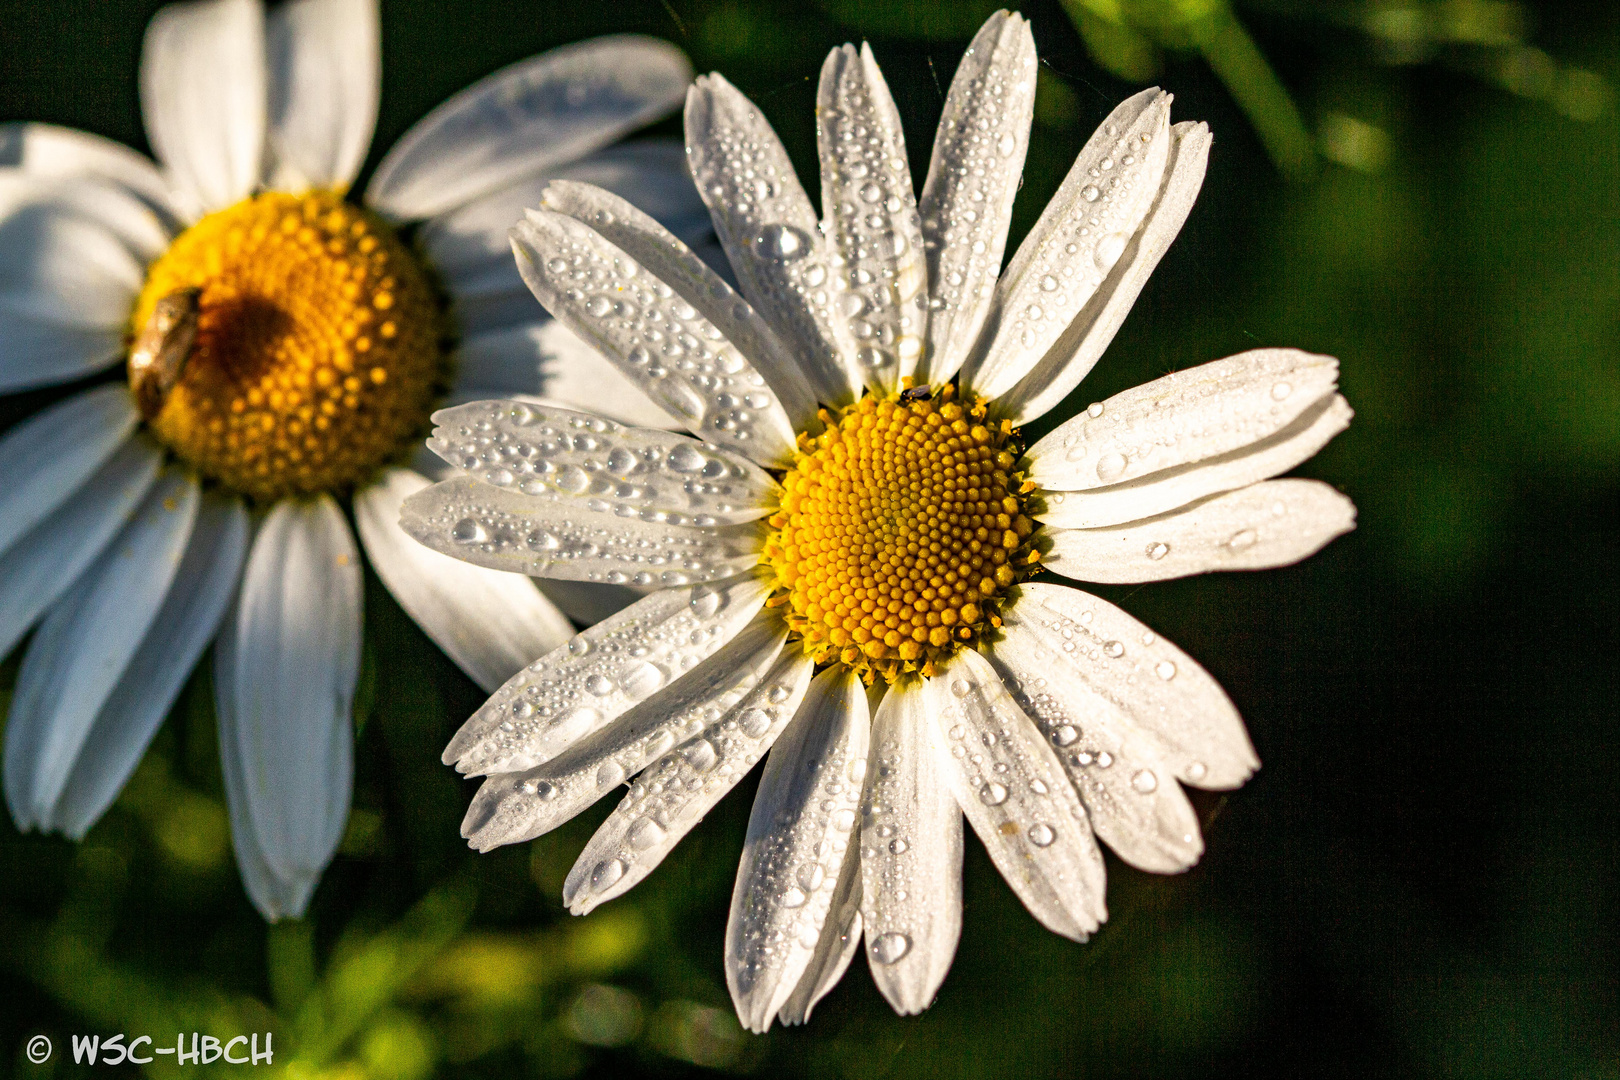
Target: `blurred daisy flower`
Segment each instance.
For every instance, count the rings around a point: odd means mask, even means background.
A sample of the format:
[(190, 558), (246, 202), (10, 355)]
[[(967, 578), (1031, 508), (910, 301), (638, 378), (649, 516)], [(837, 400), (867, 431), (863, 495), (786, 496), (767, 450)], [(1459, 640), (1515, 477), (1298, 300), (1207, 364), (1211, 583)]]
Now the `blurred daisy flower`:
[(1233, 789), (1258, 766), (1239, 715), (1196, 662), (1115, 606), (1077, 589), (1029, 580), (1041, 569), (1088, 582), (1137, 582), (1294, 563), (1354, 526), (1351, 502), (1322, 482), (1269, 479), (1308, 458), (1349, 423), (1332, 358), (1265, 348), (1170, 375), (1091, 406), (1026, 450), (1018, 428), (1058, 405), (1095, 363), (1187, 215), (1202, 182), (1211, 137), (1203, 124), (1169, 122), (1170, 96), (1152, 89), (1122, 103), (1089, 141), (1031, 234), (999, 273), (1030, 126), (1037, 62), (1028, 23), (1001, 12), (978, 33), (952, 82), (920, 199), (915, 195), (896, 109), (869, 49), (838, 48), (823, 66), (817, 106), (824, 218), (819, 223), (781, 145), (758, 109), (717, 74), (698, 80), (686, 100), (687, 159), (740, 284), (740, 296), (665, 229), (615, 195), (581, 183), (555, 182), (511, 234), (524, 277), (541, 302), (699, 438), (622, 425), (592, 414), (511, 402), (475, 402), (438, 412), (431, 448), (465, 473), (405, 500), (403, 526), (428, 546), (482, 566), (569, 580), (658, 587), (515, 675), (465, 724), (444, 755), (464, 773), (487, 775), (462, 828), (481, 851), (544, 834), (628, 781), (628, 793), (588, 844), (565, 883), (565, 901), (579, 914), (632, 888), (769, 750), (747, 834), (726, 940), (726, 973), (740, 1018), (751, 1030), (804, 1021), (864, 942), (874, 979), (900, 1013), (926, 1008), (951, 964), (962, 923), (963, 816), (1032, 914), (1056, 933), (1083, 940), (1106, 919), (1100, 839), (1135, 867), (1172, 873), (1201, 854), (1198, 820), (1180, 785)]
[[(360, 540), (383, 583), (473, 679), (490, 689), (573, 633), (567, 616), (530, 581), (442, 558), (412, 542), (396, 526), (400, 502), (429, 481), (401, 465), (441, 397), (527, 394), (658, 422), (659, 411), (589, 348), (536, 312), (507, 252), (506, 229), (548, 180), (566, 176), (606, 185), (696, 240), (709, 229), (675, 143), (602, 148), (678, 106), (691, 79), (688, 61), (671, 45), (639, 37), (601, 38), (523, 61), (486, 78), (426, 116), (384, 158), (360, 201), (345, 198), (371, 143), (381, 86), (376, 0), (295, 0), (267, 11), (257, 0), (211, 0), (162, 8), (147, 29), (139, 82), (146, 129), (160, 164), (93, 135), (30, 122), (0, 127), (0, 391), (77, 381), (123, 361), (129, 378), (70, 395), (0, 438), (0, 655), (39, 623), (23, 660), (6, 730), (3, 790), (16, 825), (82, 836), (117, 795), (207, 644), (216, 641), (214, 674), (223, 770), (239, 867), (252, 900), (268, 918), (300, 915), (343, 833), (351, 796), (351, 710), (361, 655), (362, 571), (343, 505), (350, 495)], [(399, 231), (419, 222), (414, 246)]]

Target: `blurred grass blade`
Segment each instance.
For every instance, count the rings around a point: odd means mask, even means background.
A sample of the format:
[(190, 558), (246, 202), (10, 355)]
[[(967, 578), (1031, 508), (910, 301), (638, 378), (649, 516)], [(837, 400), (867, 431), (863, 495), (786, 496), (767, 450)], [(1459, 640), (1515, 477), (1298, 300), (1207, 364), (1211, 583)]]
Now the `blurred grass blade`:
[(1274, 163), (1288, 179), (1298, 181), (1310, 178), (1315, 173), (1316, 161), (1312, 140), (1292, 99), (1250, 35), (1229, 9), (1223, 6), (1188, 26), (1201, 53), (1250, 119)]

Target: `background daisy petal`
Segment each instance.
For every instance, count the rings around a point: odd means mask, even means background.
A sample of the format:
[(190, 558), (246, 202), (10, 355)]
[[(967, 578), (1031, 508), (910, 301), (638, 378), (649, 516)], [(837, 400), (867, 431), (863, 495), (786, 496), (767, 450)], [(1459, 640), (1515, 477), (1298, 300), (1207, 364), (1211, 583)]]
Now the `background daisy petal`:
[(375, 571), (406, 612), (486, 693), (494, 690), (528, 663), (554, 649), (574, 635), (570, 621), (524, 576), (480, 568), (435, 552), (414, 541), (398, 525), (400, 507), (404, 499), (430, 485), (427, 479), (406, 469), (390, 468), (354, 496), (354, 513), (359, 536)]
[(1145, 220), (1160, 189), (1170, 149), (1169, 127), (1170, 95), (1150, 87), (1117, 106), (1081, 150), (1062, 184), (1018, 249), (999, 282), (982, 352), (973, 354), (965, 369), (965, 381), (973, 393), (988, 400), (1000, 397), (1030, 372), (1073, 321), (1090, 322), (1087, 307)]
[(750, 818), (727, 926), (725, 955), (727, 982), (740, 1020), (749, 1031), (763, 1032), (789, 999), (815, 956), (846, 860), (858, 857), (852, 842), (867, 758), (870, 715), (865, 689), (848, 670), (834, 665), (815, 678), (802, 706), (769, 754)]
[(0, 553), (70, 498), (108, 459), (133, 431), (139, 418), (124, 384), (112, 384), (92, 389), (56, 403), (10, 428), (0, 440), (0, 465), (9, 479), (0, 492)]
[[(685, 739), (700, 735), (709, 720), (738, 710), (767, 675), (781, 651), (788, 632), (778, 619), (760, 619), (751, 624), (717, 652), (639, 706), (574, 744), (553, 759), (528, 771), (498, 774), (486, 779), (468, 809), (461, 833), (479, 851), (534, 838), (570, 820)], [(627, 870), (624, 862), (611, 860), (590, 871), (590, 885), (605, 890)]]
[(0, 167), (14, 167), (31, 176), (46, 180), (89, 179), (109, 182), (138, 197), (167, 219), (175, 217), (176, 213), (169, 184), (152, 161), (128, 147), (97, 135), (55, 125), (35, 122), (0, 123)]
[(875, 983), (897, 1013), (910, 1016), (929, 1007), (954, 958), (962, 926), (963, 816), (944, 773), (951, 763), (927, 714), (927, 700), (920, 686), (891, 686), (873, 718), (869, 778), (863, 801), (861, 844), (861, 903), (867, 958)]
[(848, 44), (832, 51), (822, 67), (817, 100), (817, 129), (822, 185), (823, 228), (845, 262), (839, 270), (847, 287), (838, 300), (841, 317), (833, 323), (847, 355), (854, 354), (856, 376), (872, 389), (887, 392), (915, 370), (922, 353), (928, 310), (928, 269), (900, 118), (869, 45), (858, 50)]
[(227, 789), (234, 815), (246, 822), (272, 876), (296, 895), (316, 879), (333, 856), (348, 816), (352, 767), (352, 704), (359, 663), (362, 597), (361, 570), (352, 532), (333, 498), (325, 495), (309, 500), (283, 500), (272, 509), (252, 542), (236, 607), (227, 618), (215, 653), (216, 700), (221, 719), (221, 754), (243, 783)]
[(750, 522), (772, 512), (780, 492), (775, 480), (752, 462), (725, 449), (672, 432), (623, 426), (594, 415), (527, 402), (481, 401), (439, 410), (433, 414), (434, 429), (427, 445), (448, 463), (493, 486), (519, 490), (527, 496), (651, 522), (702, 527)]
[(589, 628), (511, 677), (460, 729), (444, 751), (443, 760), (465, 774), (523, 771), (550, 760), (584, 737), (616, 719), (726, 644), (751, 622), (763, 606), (768, 590), (751, 576), (724, 582), (655, 592), (613, 616)]
[(841, 317), (831, 305), (828, 275), (834, 273), (832, 248), (820, 230), (813, 208), (778, 137), (757, 107), (717, 73), (700, 77), (688, 92), (685, 111), (687, 159), (699, 193), (707, 204), (715, 229), (746, 298), (773, 326), (796, 357), (818, 400), (837, 406), (853, 402), (858, 384), (834, 323)]
[(73, 495), (15, 540), (0, 557), (0, 655), (8, 654), (31, 625), (61, 596), (122, 528), (158, 474), (163, 455), (140, 436), (125, 440)]
[(779, 655), (772, 667), (740, 701), (648, 766), (637, 783), (593, 835), (572, 868), (563, 886), (563, 900), (575, 915), (584, 915), (600, 904), (621, 895), (645, 878), (768, 751), (806, 696), (812, 672), (813, 662), (796, 649)]
[(128, 524), (84, 572), (46, 618), (24, 656), (7, 720), (4, 771), (6, 803), (19, 827), (48, 826), (60, 796), (76, 766), (96, 718), (141, 643), (158, 612), (191, 533), (200, 497), (199, 485), (189, 474), (172, 468), (152, 485)]
[(952, 793), (1008, 884), (1042, 925), (1064, 936), (1083, 941), (1106, 920), (1105, 870), (1086, 812), (1055, 753), (1034, 724), (1018, 707), (987, 660), (973, 650), (962, 650), (934, 677), (923, 682), (924, 707), (948, 752), (940, 758)]
[(266, 26), (269, 181), (277, 190), (299, 191), (312, 187), (343, 190), (349, 187), (364, 161), (374, 132), (381, 86), (380, 29), (376, 0), (291, 0), (269, 10)]
[(140, 96), (147, 135), (159, 160), (164, 164), (184, 210), (193, 217), (231, 205), (248, 195), (259, 182), (266, 129), (266, 66), (263, 6), (256, 0), (191, 0), (161, 8), (148, 25), (141, 59)]
[(674, 45), (648, 37), (624, 35), (599, 38), (557, 49), (506, 67), (457, 94), (411, 128), (382, 161), (368, 188), (365, 202), (381, 213), (401, 220), (435, 216), (548, 167), (585, 156), (677, 108), (692, 77), (689, 61)]
[(1355, 504), (1327, 484), (1312, 480), (1289, 479), (1260, 482), (1156, 517), (1099, 529), (1045, 529), (1049, 550), (1042, 549), (1042, 565), (1069, 578), (1100, 583), (1131, 583), (1162, 580), (1214, 571), (1264, 569), (1290, 565), (1315, 553), (1336, 537), (1355, 528)]
[(112, 803), (135, 768), (205, 648), (213, 638), (238, 585), (249, 533), (247, 514), (240, 500), (215, 492), (202, 495), (192, 536), (161, 606), (140, 645), (97, 715), (74, 769), (49, 820), (41, 825), (80, 839)]
[(1171, 155), (1156, 202), (1134, 239), (1129, 240), (1110, 274), (1063, 334), (1019, 381), (1002, 395), (997, 408), (1017, 424), (1031, 422), (1059, 404), (1086, 376), (1109, 345), (1150, 276), (1184, 224), (1201, 187), (1212, 136), (1204, 123), (1179, 123), (1170, 128)]
[(1029, 23), (1018, 15), (1001, 12), (991, 17), (973, 39), (953, 78), (942, 113), (919, 206), (931, 294), (924, 356), (927, 382), (936, 385), (956, 374), (973, 345), (989, 310), (1006, 245), (1008, 229), (1028, 147), (1036, 88), (1037, 58)]

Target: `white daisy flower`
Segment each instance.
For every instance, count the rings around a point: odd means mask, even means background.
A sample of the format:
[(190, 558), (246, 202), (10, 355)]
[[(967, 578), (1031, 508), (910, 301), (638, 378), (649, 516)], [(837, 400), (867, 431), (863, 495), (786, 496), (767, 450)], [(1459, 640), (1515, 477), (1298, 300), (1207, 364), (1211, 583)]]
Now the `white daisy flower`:
[(429, 546), (486, 567), (579, 581), (662, 586), (514, 675), (458, 733), (444, 756), (463, 773), (487, 775), (462, 829), (480, 851), (542, 835), (628, 781), (630, 790), (590, 841), (566, 881), (564, 899), (579, 914), (632, 888), (769, 749), (747, 834), (726, 940), (726, 974), (740, 1018), (751, 1031), (803, 1020), (844, 971), (862, 937), (877, 985), (903, 1015), (927, 1008), (952, 961), (960, 930), (964, 814), (1027, 909), (1056, 933), (1083, 940), (1106, 919), (1100, 839), (1133, 866), (1166, 873), (1187, 869), (1202, 853), (1198, 821), (1180, 785), (1234, 789), (1259, 765), (1237, 712), (1197, 663), (1117, 607), (1072, 587), (1028, 580), (1040, 568), (1087, 582), (1136, 582), (1293, 563), (1353, 526), (1353, 505), (1324, 483), (1267, 479), (1305, 460), (1349, 422), (1332, 358), (1265, 348), (1178, 373), (1094, 404), (1025, 451), (1017, 428), (1058, 404), (1095, 363), (1193, 205), (1211, 141), (1204, 124), (1170, 124), (1168, 95), (1152, 89), (1123, 102), (1086, 144), (1051, 204), (998, 278), (1030, 125), (1037, 62), (1028, 23), (1003, 11), (973, 41), (951, 86), (920, 200), (914, 193), (896, 110), (868, 47), (835, 49), (822, 69), (817, 108), (824, 217), (820, 222), (760, 111), (717, 74), (697, 80), (686, 102), (687, 159), (741, 285), (740, 297), (667, 231), (608, 191), (556, 182), (511, 235), (524, 277), (541, 302), (703, 440), (525, 403), (475, 402), (437, 413), (433, 449), (466, 473), (405, 500), (403, 526)]
[[(253, 901), (268, 918), (300, 914), (342, 835), (351, 798), (351, 706), (360, 658), (362, 574), (354, 535), (340, 506), (350, 491), (361, 544), (397, 600), (470, 676), (489, 690), (573, 633), (558, 596), (582, 616), (600, 617), (602, 595), (545, 594), (524, 577), (476, 568), (426, 551), (397, 529), (399, 503), (429, 481), (401, 466), (447, 387), (460, 399), (527, 394), (654, 425), (664, 415), (610, 365), (535, 309), (507, 251), (506, 227), (546, 182), (563, 176), (606, 184), (695, 241), (710, 229), (675, 142), (603, 148), (679, 105), (690, 82), (690, 65), (672, 45), (641, 37), (602, 38), (531, 58), (494, 74), (427, 115), (384, 158), (360, 203), (344, 200), (371, 142), (381, 83), (376, 0), (294, 0), (266, 12), (258, 0), (211, 0), (161, 9), (148, 28), (139, 81), (146, 128), (161, 165), (96, 136), (31, 122), (0, 127), (0, 392), (70, 382), (128, 359), (129, 378), (73, 395), (11, 429), (0, 442), (0, 656), (40, 623), (24, 658), (6, 731), (3, 789), (17, 826), (82, 836), (115, 798), (205, 647), (217, 638), (215, 673), (222, 759), (238, 863)], [(397, 230), (421, 221), (414, 247)]]

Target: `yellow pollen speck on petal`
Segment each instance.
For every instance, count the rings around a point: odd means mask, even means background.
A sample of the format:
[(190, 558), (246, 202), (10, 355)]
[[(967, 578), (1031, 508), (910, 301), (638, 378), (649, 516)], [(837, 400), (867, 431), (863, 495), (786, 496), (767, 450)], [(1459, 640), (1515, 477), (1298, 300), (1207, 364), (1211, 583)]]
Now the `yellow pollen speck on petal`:
[(327, 191), (297, 195), (263, 193), (210, 215), (182, 233), (151, 267), (132, 316), (132, 337), (145, 327), (160, 299), (184, 288), (199, 289), (196, 338), (172, 391), (150, 422), (152, 432), (180, 457), (229, 489), (261, 501), (352, 488), (406, 448), (426, 428), (430, 411), (445, 382), (444, 314), (425, 267), (383, 220)]
[(821, 412), (827, 430), (817, 436), (800, 435), (793, 467), (783, 476), (780, 507), (770, 519), (763, 559), (776, 580), (772, 600), (816, 663), (843, 663), (868, 681), (931, 673), (936, 665), (989, 630), (1008, 589), (1032, 566), (1034, 528), (1022, 499), (1024, 478), (1010, 470), (1022, 453), (1014, 429), (986, 424), (984, 403), (958, 400), (955, 386), (944, 386), (929, 398), (866, 397), (841, 413)]

